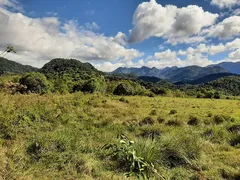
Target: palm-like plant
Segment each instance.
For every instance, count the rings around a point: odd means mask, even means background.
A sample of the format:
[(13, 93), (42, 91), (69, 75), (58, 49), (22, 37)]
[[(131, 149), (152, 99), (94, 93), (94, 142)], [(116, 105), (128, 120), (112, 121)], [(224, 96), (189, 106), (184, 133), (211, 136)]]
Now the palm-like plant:
[(12, 53), (10, 52), (16, 53), (16, 52), (13, 46), (12, 45), (8, 45), (4, 52), (3, 51), (0, 55), (1, 56), (5, 57), (8, 53)]

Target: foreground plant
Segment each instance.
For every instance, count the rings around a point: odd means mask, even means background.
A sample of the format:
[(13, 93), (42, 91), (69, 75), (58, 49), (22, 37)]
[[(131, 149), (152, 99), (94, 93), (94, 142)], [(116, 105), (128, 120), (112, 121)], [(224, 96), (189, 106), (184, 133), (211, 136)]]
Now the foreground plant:
[(124, 135), (119, 135), (119, 143), (117, 144), (107, 144), (103, 146), (104, 151), (105, 150), (109, 150), (109, 153), (106, 155), (112, 158), (112, 159), (118, 162), (119, 166), (127, 171), (127, 172), (123, 174), (128, 177), (132, 176), (136, 176), (139, 179), (150, 179), (152, 174), (155, 173), (163, 179), (165, 179), (160, 175), (158, 174), (152, 162), (148, 162), (145, 158), (138, 156), (135, 145), (135, 142), (130, 140)]

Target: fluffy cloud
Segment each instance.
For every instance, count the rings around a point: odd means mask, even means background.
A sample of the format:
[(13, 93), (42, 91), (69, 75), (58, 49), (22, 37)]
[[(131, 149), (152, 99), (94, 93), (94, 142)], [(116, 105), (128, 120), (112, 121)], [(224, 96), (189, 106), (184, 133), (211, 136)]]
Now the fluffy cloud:
[(89, 24), (88, 28), (84, 28), (84, 26), (80, 26), (74, 21), (69, 21), (63, 24), (62, 25), (56, 17), (38, 18), (35, 19), (27, 17), (20, 13), (14, 13), (0, 8), (0, 22), (1, 20), (0, 29), (0, 50), (3, 50), (7, 44), (11, 44), (16, 48), (17, 54), (9, 54), (8, 58), (22, 63), (27, 62), (32, 65), (39, 66), (43, 65), (46, 61), (56, 57), (71, 58), (75, 58), (83, 61), (104, 60), (130, 61), (135, 58), (142, 56), (144, 54), (134, 49), (128, 49), (121, 45), (122, 43), (116, 41), (116, 37), (107, 37), (101, 34), (97, 34), (89, 30), (89, 27), (96, 27), (96, 24)]
[(221, 43), (220, 44), (215, 46), (215, 45), (210, 46), (209, 51), (210, 54), (213, 55), (218, 54), (218, 53), (226, 51), (227, 48)]
[(190, 54), (189, 56), (188, 54), (184, 60), (179, 59), (181, 58), (170, 59), (168, 60), (164, 59), (148, 58), (149, 60), (145, 62), (145, 66), (161, 68), (160, 69), (167, 67), (177, 66), (180, 67), (196, 65), (201, 66), (206, 66), (214, 63), (212, 62), (214, 61), (209, 60), (201, 54)]
[(117, 63), (105, 62), (103, 63), (96, 63), (95, 66), (96, 68), (102, 71), (108, 72), (112, 72), (113, 71), (119, 67), (122, 67), (126, 65), (123, 63)]
[(178, 54), (184, 56), (196, 54), (208, 53), (209, 47), (204, 44), (200, 44), (195, 48), (189, 47), (186, 51), (180, 50), (179, 49)]
[(134, 28), (130, 32), (130, 37), (129, 42), (140, 42), (153, 36), (167, 38), (170, 42), (177, 38), (180, 41), (187, 41), (186, 39), (190, 37), (199, 33), (205, 27), (213, 25), (215, 21), (218, 16), (217, 14), (213, 14), (205, 11), (200, 7), (194, 5), (190, 5), (186, 7), (180, 8), (176, 8), (178, 7), (172, 5), (168, 5), (164, 7), (159, 4), (154, 0), (149, 1), (151, 2), (145, 2), (139, 5), (134, 14), (133, 18), (133, 22)]
[(240, 49), (237, 49), (237, 50), (229, 54), (229, 58), (232, 59), (236, 59), (240, 60)]
[(237, 38), (231, 42), (226, 43), (226, 47), (231, 50), (233, 50), (239, 48), (240, 48), (240, 38)]
[(127, 37), (124, 33), (120, 32), (118, 32), (118, 34), (114, 37), (114, 41), (119, 44), (124, 45), (124, 46), (127, 45)]
[(183, 44), (189, 44), (203, 42), (205, 41), (205, 37), (203, 36), (196, 36), (188, 37), (184, 36), (186, 37), (180, 37), (170, 38), (166, 41), (169, 43), (175, 45), (180, 43)]
[[(206, 66), (213, 63), (213, 62), (203, 55), (202, 53), (207, 53), (209, 49), (209, 47), (204, 44), (199, 44), (195, 49), (191, 47), (190, 47), (185, 51), (180, 50), (179, 52), (172, 51), (169, 49), (163, 52), (155, 53), (155, 55), (153, 56), (148, 56), (144, 65), (151, 67), (163, 68), (167, 67), (176, 66), (181, 67), (195, 65), (202, 66)], [(185, 56), (185, 59), (181, 59), (176, 55), (181, 55)]]
[(169, 49), (163, 52), (159, 52), (155, 53), (154, 57), (158, 59), (164, 59), (168, 60), (175, 59), (177, 57), (177, 53), (173, 51), (172, 51)]
[(221, 22), (202, 32), (206, 34), (208, 35), (206, 36), (213, 37), (217, 37), (221, 39), (225, 39), (240, 35), (240, 16), (232, 16), (230, 17), (225, 19)]
[(211, 0), (211, 4), (217, 6), (222, 9), (225, 8), (229, 8), (240, 4), (240, 1), (238, 0)]
[(185, 56), (197, 54), (201, 54), (206, 53), (211, 55), (215, 55), (222, 52), (228, 51), (232, 51), (240, 48), (240, 38), (237, 38), (232, 41), (228, 42), (224, 44), (222, 43), (215, 45), (211, 45), (201, 44), (196, 47), (197, 48), (190, 47), (185, 50), (186, 51), (180, 50), (179, 50), (177, 54), (183, 56)]
[(107, 72), (111, 72), (118, 68), (119, 67), (141, 67), (145, 65), (145, 63), (143, 59), (140, 60), (135, 63), (131, 61), (129, 61), (125, 63), (117, 62), (118, 63), (110, 62), (96, 63), (95, 66), (97, 68), (100, 70)]

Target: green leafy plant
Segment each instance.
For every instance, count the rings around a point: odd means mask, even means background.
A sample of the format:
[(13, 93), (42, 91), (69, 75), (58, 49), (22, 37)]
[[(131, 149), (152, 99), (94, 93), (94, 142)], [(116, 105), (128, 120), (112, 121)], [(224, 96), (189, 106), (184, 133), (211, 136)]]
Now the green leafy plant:
[[(157, 173), (157, 171), (155, 168), (153, 163), (148, 161), (144, 158), (138, 155), (139, 152), (135, 149), (139, 149), (138, 146), (135, 146), (135, 142), (130, 140), (124, 135), (119, 135), (119, 143), (117, 144), (107, 144), (103, 146), (104, 151), (105, 150), (109, 150), (109, 152), (107, 155), (117, 162), (119, 165), (119, 167), (123, 167), (127, 169), (123, 169), (126, 171), (125, 176), (129, 177), (131, 176), (135, 176), (139, 179), (150, 179), (152, 173)], [(148, 151), (148, 155), (149, 153), (151, 151)]]

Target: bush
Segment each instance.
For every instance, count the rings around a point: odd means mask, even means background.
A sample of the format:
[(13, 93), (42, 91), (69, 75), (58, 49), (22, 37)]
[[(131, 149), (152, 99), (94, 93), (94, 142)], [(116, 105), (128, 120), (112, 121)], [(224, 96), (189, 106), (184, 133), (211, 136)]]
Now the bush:
[(90, 80), (86, 82), (85, 81), (85, 85), (84, 83), (81, 90), (82, 92), (91, 93), (92, 93), (96, 91), (99, 92), (105, 92), (106, 88), (106, 84), (104, 80), (105, 79), (98, 78), (100, 79), (94, 78)]
[(151, 97), (155, 97), (156, 96), (153, 92), (149, 91), (145, 93), (146, 96)]
[(198, 125), (200, 122), (198, 118), (194, 116), (190, 116), (188, 123), (188, 125)]
[(234, 124), (236, 125), (232, 125), (232, 126), (228, 128), (228, 131), (232, 133), (240, 133), (240, 124)]
[(157, 158), (157, 150), (154, 141), (149, 141), (151, 140), (146, 141), (145, 142), (136, 144), (134, 141), (130, 141), (126, 136), (120, 134), (120, 138), (119, 143), (115, 144), (107, 144), (102, 148), (111, 152), (107, 155), (118, 164), (118, 168), (122, 169), (127, 173), (124, 173), (127, 177), (134, 176), (138, 178), (139, 179), (143, 178), (144, 179), (150, 179), (150, 178), (155, 171), (156, 173), (153, 163)]
[(142, 131), (138, 136), (145, 138), (149, 138), (154, 139), (157, 137), (158, 137), (163, 133), (158, 129), (152, 129), (152, 126), (151, 128), (147, 128), (140, 130)]
[(157, 115), (157, 111), (155, 109), (151, 111), (150, 114), (150, 115), (154, 115), (152, 116)]
[(170, 115), (172, 115), (177, 114), (177, 110), (174, 109), (170, 111), (169, 114)]
[(224, 122), (234, 122), (235, 120), (235, 119), (229, 116), (225, 115), (215, 115), (213, 119), (213, 120), (215, 124), (220, 124)]
[(233, 136), (230, 141), (230, 144), (231, 146), (240, 147), (240, 134)]
[(122, 96), (119, 100), (120, 102), (129, 103), (129, 101), (123, 97)]
[(124, 83), (122, 83), (118, 85), (115, 89), (113, 93), (115, 95), (133, 95), (133, 87), (132, 89), (131, 85)]
[(149, 125), (153, 125), (154, 124), (154, 120), (150, 117), (145, 117), (139, 124), (140, 126)]
[(220, 99), (221, 97), (220, 98), (220, 93), (219, 92), (215, 92), (213, 96), (214, 99)]
[(167, 125), (172, 126), (180, 126), (184, 125), (184, 122), (182, 120), (176, 119), (174, 120), (169, 120), (167, 123)]
[[(114, 87), (110, 87), (113, 85), (108, 85), (108, 90), (109, 88), (112, 89), (112, 88), (114, 89), (112, 92), (114, 95), (127, 95), (125, 96), (132, 95), (139, 95), (143, 96), (144, 95), (148, 95), (149, 92), (152, 93), (149, 91), (147, 91), (144, 87), (137, 83), (130, 80), (123, 80), (125, 81), (121, 81), (121, 83)], [(111, 90), (109, 91), (111, 92)]]
[(54, 92), (59, 92), (57, 93), (65, 94), (69, 92), (69, 87), (67, 86), (67, 82), (63, 81), (65, 80), (59, 79), (56, 81), (55, 80), (54, 87)]
[(151, 90), (154, 94), (159, 95), (166, 95), (168, 91), (166, 88), (162, 88), (154, 87), (152, 88), (151, 89)]
[(49, 83), (44, 75), (40, 73), (31, 73), (27, 74), (21, 78), (20, 77), (19, 83), (27, 87), (26, 89), (27, 93), (29, 91), (32, 93), (46, 93), (49, 89)]
[(157, 120), (160, 125), (162, 123), (165, 122), (165, 119), (161, 117), (158, 117)]
[(160, 139), (161, 143), (160, 146), (160, 159), (163, 163), (166, 166), (170, 168), (180, 167), (189, 165), (191, 166), (194, 164), (188, 164), (192, 161), (194, 161), (200, 158), (201, 152), (201, 143), (199, 140), (197, 135), (192, 132), (187, 132), (180, 130), (182, 131), (180, 131), (176, 133), (176, 131), (171, 133), (170, 135), (161, 136)]

